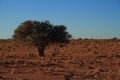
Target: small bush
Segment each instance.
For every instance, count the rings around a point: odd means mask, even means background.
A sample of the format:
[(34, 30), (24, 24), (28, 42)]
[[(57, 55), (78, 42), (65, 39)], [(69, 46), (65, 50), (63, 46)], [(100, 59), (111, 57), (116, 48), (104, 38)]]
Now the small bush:
[(28, 54), (28, 57), (35, 57), (36, 55), (32, 53)]
[(1, 46), (0, 51), (4, 49), (2, 48)]
[(8, 46), (8, 48), (11, 48), (11, 46)]
[(115, 37), (111, 40), (117, 40), (117, 38)]

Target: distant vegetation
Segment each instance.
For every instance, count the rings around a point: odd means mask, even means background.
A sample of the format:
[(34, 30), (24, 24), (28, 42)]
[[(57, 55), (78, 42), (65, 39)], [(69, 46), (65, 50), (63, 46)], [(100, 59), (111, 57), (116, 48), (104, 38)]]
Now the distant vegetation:
[(30, 41), (37, 47), (39, 52), (39, 56), (44, 56), (44, 50), (48, 44), (49, 45), (51, 43), (67, 43), (69, 42), (69, 38), (71, 38), (71, 35), (65, 30), (67, 29), (66, 26), (62, 25), (53, 25), (48, 21), (41, 22), (37, 21), (33, 21), (29, 20), (22, 23), (22, 24), (18, 26), (18, 27), (14, 32), (13, 39), (20, 41)]

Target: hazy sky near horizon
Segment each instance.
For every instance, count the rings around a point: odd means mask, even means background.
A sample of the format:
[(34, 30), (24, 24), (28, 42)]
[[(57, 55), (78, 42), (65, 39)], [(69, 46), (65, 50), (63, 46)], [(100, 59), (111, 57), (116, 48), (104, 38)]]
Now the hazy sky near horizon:
[(13, 34), (15, 29), (23, 22), (27, 20), (32, 20), (43, 21), (48, 20), (53, 24), (57, 25), (62, 24), (66, 26), (69, 33), (72, 34), (73, 38), (111, 38), (115, 37), (120, 38), (120, 0), (0, 0), (0, 38), (4, 39), (9, 38), (11, 38)]

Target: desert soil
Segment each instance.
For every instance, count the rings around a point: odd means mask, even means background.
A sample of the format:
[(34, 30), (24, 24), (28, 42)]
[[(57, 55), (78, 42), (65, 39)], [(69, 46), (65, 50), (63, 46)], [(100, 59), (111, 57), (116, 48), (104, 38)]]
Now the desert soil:
[(110, 39), (108, 40), (93, 40), (91, 39), (87, 40), (80, 39), (82, 40), (71, 40), (69, 44), (65, 45), (61, 44), (53, 44), (45, 48), (45, 57), (39, 57), (38, 54), (37, 48), (33, 46), (26, 42), (22, 43), (23, 42), (18, 42), (11, 40), (0, 40), (0, 80), (120, 80), (120, 41), (119, 39), (115, 40)]

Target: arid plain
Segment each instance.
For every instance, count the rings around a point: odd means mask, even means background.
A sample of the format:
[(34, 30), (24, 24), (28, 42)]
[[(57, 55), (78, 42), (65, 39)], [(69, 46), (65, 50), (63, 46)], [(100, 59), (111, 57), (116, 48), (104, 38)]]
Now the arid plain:
[(80, 39), (78, 40), (70, 40), (70, 43), (66, 45), (61, 44), (53, 44), (46, 47), (45, 52), (45, 57), (39, 57), (38, 52), (36, 47), (32, 46), (28, 43), (27, 42), (21, 43), (23, 42), (17, 42), (13, 40), (0, 40), (0, 80), (120, 80), (120, 40), (118, 39), (103, 39), (99, 40), (89, 39)]

